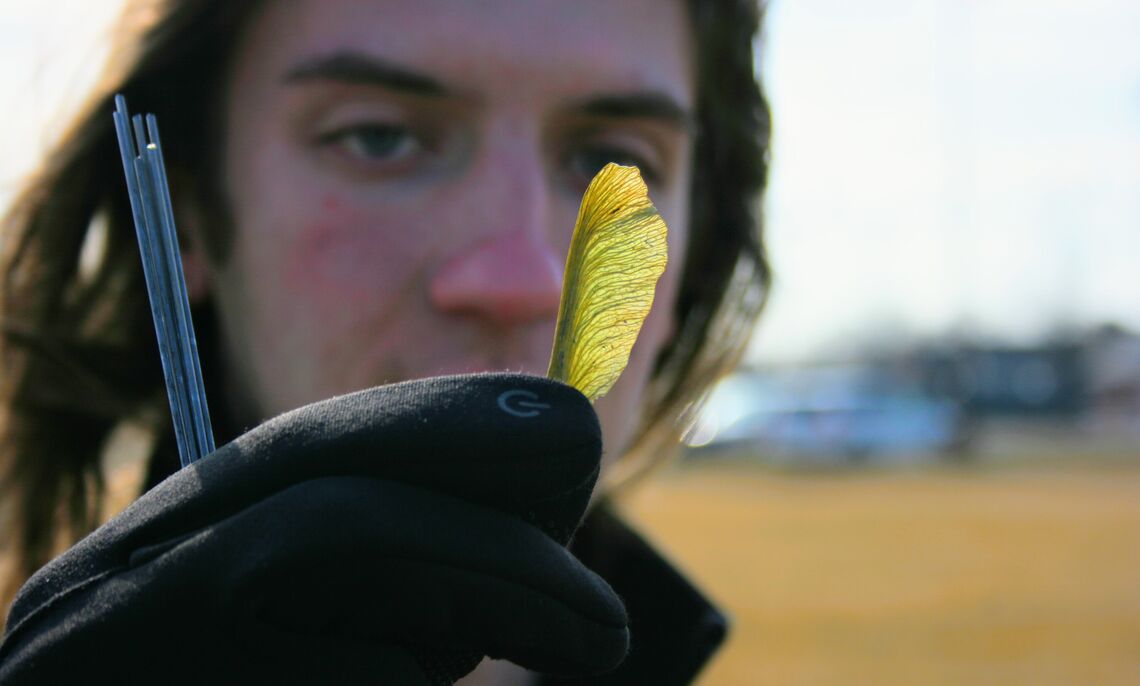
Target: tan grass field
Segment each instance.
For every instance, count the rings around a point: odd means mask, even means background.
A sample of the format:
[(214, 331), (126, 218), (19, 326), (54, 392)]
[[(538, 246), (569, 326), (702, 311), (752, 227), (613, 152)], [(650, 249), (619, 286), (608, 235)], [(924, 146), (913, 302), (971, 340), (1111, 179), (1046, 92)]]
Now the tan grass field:
[(939, 684), (1140, 684), (1140, 459), (1128, 463), (1075, 469), (1055, 467), (977, 470), (791, 474), (732, 464), (680, 468), (660, 476), (626, 498), (624, 506), (636, 523), (733, 615), (730, 641), (699, 683), (711, 686), (758, 684), (850, 685)]

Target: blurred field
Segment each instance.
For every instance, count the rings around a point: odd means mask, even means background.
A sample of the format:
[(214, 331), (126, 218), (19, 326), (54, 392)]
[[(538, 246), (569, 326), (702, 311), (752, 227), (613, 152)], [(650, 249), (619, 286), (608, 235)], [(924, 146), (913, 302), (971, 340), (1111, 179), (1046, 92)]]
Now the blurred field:
[(626, 498), (625, 509), (636, 523), (730, 612), (734, 621), (730, 642), (699, 682), (708, 686), (767, 684), (1003, 684), (1140, 684), (1140, 460), (1081, 468), (932, 469), (888, 472), (779, 473), (736, 462), (683, 467), (660, 476)]

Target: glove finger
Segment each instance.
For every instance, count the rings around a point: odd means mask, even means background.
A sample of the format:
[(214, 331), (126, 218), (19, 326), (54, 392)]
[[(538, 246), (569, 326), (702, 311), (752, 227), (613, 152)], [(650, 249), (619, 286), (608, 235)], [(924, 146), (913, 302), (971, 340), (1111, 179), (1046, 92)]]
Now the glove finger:
[[(535, 377), (508, 374), (442, 378), (375, 389), (309, 406), (267, 423), (187, 470), (179, 472), (33, 578), (13, 606), (9, 620), (9, 638), (0, 648), (0, 656), (20, 650), (21, 639), (11, 633), (43, 638), (41, 620), (77, 598), (97, 598), (97, 603), (79, 606), (83, 617), (69, 619), (62, 631), (85, 622), (133, 622), (151, 609), (128, 602), (142, 591), (130, 585), (136, 569), (122, 569), (132, 550), (140, 567), (171, 546), (170, 541), (212, 534), (214, 524), (225, 517), (240, 517), (251, 504), (298, 483), (328, 475), (361, 474), (418, 484), (511, 513), (539, 527), (561, 542), (567, 541), (588, 502), (598, 471), (601, 432), (587, 400), (571, 388)], [(164, 585), (153, 580), (144, 595), (161, 599)], [(187, 579), (174, 577), (168, 590), (181, 592)], [(189, 606), (184, 610), (189, 616), (202, 608)], [(218, 570), (208, 570), (202, 578), (210, 580)], [(158, 617), (156, 626), (164, 626), (169, 617)], [(268, 527), (281, 528), (281, 519)]]
[[(246, 483), (266, 494), (293, 482), (323, 476), (351, 473), (418, 485), (517, 515), (566, 544), (584, 512), (598, 475), (601, 450), (601, 429), (590, 402), (574, 388), (540, 377), (517, 374), (482, 374), (425, 379), (370, 389), (306, 406), (281, 416), (237, 439), (198, 466), (202, 495), (235, 490), (232, 485)], [(239, 502), (250, 502), (257, 494), (239, 494)], [(245, 479), (247, 470), (254, 470), (256, 479)]]
[[(235, 649), (242, 657), (234, 662), (241, 669), (224, 671), (231, 683), (336, 684), (396, 684), (412, 686), (436, 686), (440, 681), (430, 679), (423, 666), (421, 656), (402, 644), (360, 640), (343, 634), (325, 634), (299, 633), (285, 629), (273, 622), (264, 621), (254, 630), (244, 632), (235, 638)], [(216, 670), (206, 681), (196, 680), (195, 686), (216, 681)], [(443, 682), (450, 684), (454, 679)]]
[[(565, 544), (585, 511), (600, 469), (601, 429), (590, 402), (574, 388), (540, 377), (517, 374), (481, 374), (426, 379), (373, 388), (309, 405), (272, 419), (162, 482), (82, 544), (86, 556), (121, 547), (133, 549), (198, 530), (292, 484), (325, 476), (354, 474), (422, 486), (517, 515)], [(21, 599), (34, 607), (42, 600), (35, 596)]]
[[(467, 646), (538, 669), (568, 673), (595, 673), (615, 667), (628, 649), (627, 617), (623, 606), (608, 584), (552, 539), (514, 517), (422, 489), (368, 479), (341, 477), (308, 482), (267, 500), (212, 532), (204, 558), (226, 559), (240, 597), (228, 598), (230, 605), (247, 602), (251, 613), (297, 632), (328, 632), (380, 641), (396, 639), (419, 645)], [(260, 545), (251, 545), (250, 534), (261, 535)], [(286, 516), (294, 524), (284, 528), (279, 525)]]
[(207, 530), (135, 551), (121, 566), (95, 581), (65, 591), (19, 625), (6, 642), (13, 674), (34, 674), (41, 683), (65, 682), (76, 664), (122, 664), (122, 681), (129, 683), (171, 670), (190, 679), (220, 671), (255, 679), (258, 674), (314, 674), (335, 663), (340, 682), (382, 677), (385, 669), (409, 669), (390, 652), (405, 650), (425, 669), (440, 649), (469, 650), (511, 659), (536, 670), (583, 674), (604, 671), (618, 664), (628, 645), (625, 610), (608, 585), (542, 532), (514, 517), (447, 496), (404, 485), (357, 477), (340, 477), (304, 482), (262, 501)]
[(92, 582), (118, 566), (131, 551), (192, 534), (296, 483), (325, 476), (356, 474), (420, 485), (515, 514), (565, 544), (582, 516), (598, 474), (600, 453), (600, 428), (590, 403), (577, 390), (550, 380), (516, 374), (490, 374), (429, 379), (370, 389), (301, 408), (264, 424), (166, 480), (32, 578), (20, 592), (9, 612), (8, 630), (63, 592)]

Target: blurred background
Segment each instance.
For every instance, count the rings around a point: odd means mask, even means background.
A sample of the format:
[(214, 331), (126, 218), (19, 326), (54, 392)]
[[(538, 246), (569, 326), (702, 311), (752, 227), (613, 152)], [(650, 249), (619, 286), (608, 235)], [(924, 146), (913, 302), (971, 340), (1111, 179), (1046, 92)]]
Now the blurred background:
[[(767, 202), (768, 240), (778, 282), (742, 369), (719, 386), (688, 436), (685, 458), (623, 501), (628, 513), (734, 617), (732, 638), (701, 684), (1140, 684), (1140, 184), (1140, 4), (1132, 0), (772, 0), (760, 66), (776, 122), (772, 184)], [(106, 30), (122, 0), (0, 0), (0, 80), (7, 123), (0, 133), (0, 204), (77, 103), (104, 56)]]

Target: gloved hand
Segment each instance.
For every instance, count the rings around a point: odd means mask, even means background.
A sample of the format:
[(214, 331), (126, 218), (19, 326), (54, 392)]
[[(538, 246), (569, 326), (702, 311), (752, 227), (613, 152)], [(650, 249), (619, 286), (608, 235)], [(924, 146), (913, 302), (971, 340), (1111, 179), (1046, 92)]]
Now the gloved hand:
[(624, 606), (605, 582), (584, 567), (564, 547), (586, 508), (599, 468), (601, 431), (588, 400), (568, 386), (534, 376), (496, 374), (437, 378), (376, 388), (303, 407), (266, 423), (169, 478), (32, 577), (15, 600), (0, 653), (0, 684), (133, 683), (317, 683), (448, 684), (471, 669), (482, 654), (507, 659), (532, 669), (567, 674), (601, 673), (619, 664), (629, 644)]

